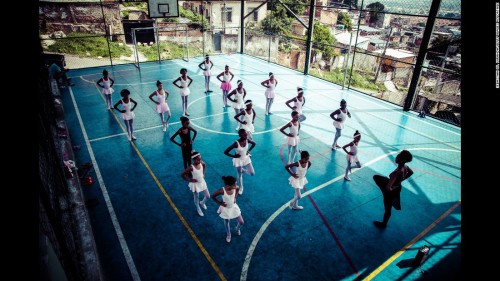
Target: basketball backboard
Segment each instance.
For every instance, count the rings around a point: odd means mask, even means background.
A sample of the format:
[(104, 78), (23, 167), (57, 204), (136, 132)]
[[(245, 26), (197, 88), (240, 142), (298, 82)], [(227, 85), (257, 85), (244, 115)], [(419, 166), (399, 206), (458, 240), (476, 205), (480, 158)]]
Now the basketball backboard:
[(148, 0), (148, 7), (149, 17), (152, 18), (162, 18), (177, 17), (179, 16), (178, 1), (179, 0)]

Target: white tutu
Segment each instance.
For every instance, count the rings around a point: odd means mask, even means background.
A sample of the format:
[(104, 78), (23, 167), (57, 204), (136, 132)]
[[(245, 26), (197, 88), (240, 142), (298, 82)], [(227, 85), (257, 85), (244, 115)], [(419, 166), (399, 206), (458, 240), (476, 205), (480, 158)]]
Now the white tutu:
[(299, 144), (300, 140), (299, 136), (289, 137), (290, 136), (285, 136), (285, 138), (287, 145), (295, 146)]
[(192, 192), (196, 192), (200, 193), (207, 189), (207, 185), (205, 180), (204, 180), (200, 182), (190, 182), (189, 181), (188, 186)]
[(130, 120), (135, 118), (135, 114), (132, 110), (129, 114), (125, 113), (122, 113), (121, 115), (124, 121), (125, 120)]
[(254, 126), (254, 124), (250, 123), (249, 125), (247, 121), (247, 124), (242, 124), (241, 127), (242, 128), (251, 133), (253, 133), (255, 131)]
[(107, 88), (103, 88), (102, 92), (104, 93), (102, 94), (107, 94), (109, 95), (113, 93), (114, 91), (115, 90), (111, 88), (105, 89)]
[(270, 88), (267, 88), (265, 92), (266, 99), (267, 98), (273, 98), (275, 97), (275, 93), (274, 89)]
[(347, 154), (346, 156), (346, 160), (352, 162), (350, 163), (354, 163), (359, 162), (359, 160), (357, 156), (358, 155), (353, 155)]
[(190, 89), (188, 88), (180, 88), (180, 95), (182, 96), (186, 96), (190, 94)]
[(340, 129), (344, 129), (344, 123), (342, 122), (337, 121), (333, 121), (333, 126), (336, 128)]
[(247, 155), (242, 155), (238, 158), (233, 158), (233, 164), (236, 168), (237, 167), (245, 166), (252, 162), (250, 157)]
[(169, 111), (169, 107), (167, 103), (159, 103), (161, 104), (157, 104), (156, 107), (157, 113), (163, 113)]
[(294, 188), (303, 189), (304, 187), (308, 182), (306, 177), (296, 179), (292, 176), (290, 176), (288, 180), (289, 180), (290, 185)]
[(235, 202), (230, 208), (221, 206), (219, 206), (217, 213), (219, 213), (219, 216), (224, 219), (233, 219), (238, 217), (241, 215), (241, 211), (239, 207)]

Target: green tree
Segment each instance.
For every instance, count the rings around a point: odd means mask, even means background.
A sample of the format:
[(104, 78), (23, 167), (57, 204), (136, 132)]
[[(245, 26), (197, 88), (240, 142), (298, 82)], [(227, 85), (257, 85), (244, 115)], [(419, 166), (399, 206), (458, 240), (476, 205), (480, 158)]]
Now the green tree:
[(344, 0), (343, 3), (344, 4), (351, 8), (358, 8), (358, 0)]
[(382, 3), (378, 2), (373, 2), (375, 3), (368, 4), (366, 7), (368, 11), (369, 9), (370, 18), (369, 22), (371, 23), (375, 23), (378, 19), (380, 14), (384, 11), (385, 7)]
[(179, 7), (179, 13), (180, 17), (186, 18), (190, 20), (188, 26), (194, 28), (202, 27), (202, 28), (207, 26), (208, 22), (208, 20), (207, 19), (202, 17), (203, 16), (199, 14), (195, 14), (193, 11), (185, 9), (180, 6)]
[[(263, 19), (262, 24), (263, 30), (267, 33), (279, 35), (292, 33), (291, 25), (295, 18), (291, 13), (275, 0), (270, 2), (271, 8), (271, 13)], [(281, 0), (285, 4), (295, 4), (293, 5), (286, 5), (295, 15), (300, 16), (304, 13), (306, 5), (308, 4), (308, 0)], [(303, 5), (296, 5), (298, 4), (305, 4)]]
[(459, 41), (457, 42), (453, 42), (459, 40), (460, 39), (459, 37), (455, 38), (451, 38), (446, 36), (439, 35), (433, 39), (432, 40), (430, 44), (432, 49), (434, 52), (445, 53), (447, 49), (451, 42), (452, 42), (456, 43), (454, 44), (450, 44), (457, 46), (456, 52), (461, 54), (461, 42)]
[(332, 46), (335, 44), (336, 40), (328, 27), (324, 26), (320, 22), (315, 22), (313, 32), (313, 47), (321, 51), (326, 60), (334, 56), (334, 50)]
[(344, 12), (340, 12), (338, 16), (337, 22), (344, 25), (345, 29), (349, 31), (352, 31), (352, 20), (348, 14), (349, 13)]

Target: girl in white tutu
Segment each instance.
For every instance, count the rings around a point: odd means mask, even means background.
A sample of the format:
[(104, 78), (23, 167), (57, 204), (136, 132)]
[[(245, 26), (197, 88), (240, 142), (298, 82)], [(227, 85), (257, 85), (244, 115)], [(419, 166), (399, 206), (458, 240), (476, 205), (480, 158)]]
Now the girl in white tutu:
[[(242, 195), (243, 191), (243, 173), (253, 176), (255, 173), (250, 156), (250, 151), (254, 148), (256, 144), (254, 141), (247, 138), (247, 131), (244, 129), (239, 129), (238, 133), (240, 138), (227, 148), (223, 153), (228, 156), (233, 158), (233, 164), (236, 168), (239, 182), (239, 194)], [(234, 156), (229, 153), (232, 149), (236, 150)]]
[(273, 101), (275, 97), (275, 89), (278, 83), (278, 82), (275, 78), (273, 73), (271, 71), (269, 74), (269, 79), (262, 81), (261, 84), (262, 86), (266, 87), (265, 95), (266, 99), (266, 110), (265, 114), (266, 116), (270, 114), (272, 114), (271, 111), (271, 107), (273, 103)]
[[(246, 130), (247, 132), (247, 138), (251, 140), (252, 140), (252, 133), (255, 131), (254, 126), (254, 122), (256, 115), (255, 111), (252, 107), (252, 101), (250, 100), (246, 100), (245, 103), (246, 109), (245, 109), (239, 113), (234, 116), (235, 120), (240, 124), (241, 124), (241, 128)], [(242, 120), (240, 120), (240, 116), (242, 116)]]
[[(137, 105), (136, 101), (129, 97), (131, 92), (127, 89), (123, 89), (119, 94), (123, 97), (114, 105), (114, 109), (122, 113), (122, 118), (126, 126), (127, 132), (127, 137), (129, 141), (136, 140), (136, 138), (133, 133), (134, 132), (133, 123), (135, 115), (134, 111)], [(122, 109), (119, 109), (118, 105), (122, 105)]]
[(210, 88), (211, 68), (213, 67), (213, 63), (210, 59), (208, 54), (207, 54), (204, 61), (199, 64), (199, 68), (203, 70), (203, 74), (205, 78), (205, 89), (206, 89), (205, 93), (213, 92), (210, 89)]
[(224, 107), (227, 107), (227, 100), (228, 94), (232, 87), (231, 82), (234, 77), (233, 73), (229, 71), (229, 67), (227, 64), (224, 71), (219, 74), (216, 78), (221, 82), (221, 86), (220, 87), (222, 90)]
[[(354, 168), (360, 168), (361, 166), (360, 162), (357, 156), (359, 142), (361, 138), (361, 135), (357, 129), (354, 135), (354, 140), (347, 144), (342, 147), (342, 148), (346, 153), (347, 165), (345, 173), (344, 179), (348, 181), (352, 181), (348, 175), (350, 171), (352, 173), (351, 169)], [(347, 147), (349, 147), (351, 151), (347, 151)], [(351, 165), (351, 163), (356, 163), (356, 165)]]
[(109, 75), (108, 71), (106, 70), (107, 69), (103, 70), (103, 77), (101, 78), (96, 82), (99, 87), (103, 88), (102, 93), (104, 94), (106, 103), (108, 110), (112, 110), (112, 105), (113, 107), (112, 100), (112, 94), (114, 91), (112, 88), (114, 81)]
[[(167, 105), (167, 100), (169, 96), (169, 92), (164, 89), (163, 90), (162, 84), (159, 80), (156, 82), (157, 88), (158, 89), (149, 95), (149, 99), (155, 103), (156, 105), (156, 109), (157, 113), (159, 113), (161, 120), (163, 128), (164, 133), (168, 127), (168, 122), (171, 116), (170, 110), (168, 104)], [(153, 99), (154, 96), (156, 96), (156, 100)], [(166, 114), (166, 118), (165, 120), (165, 116)]]
[[(182, 100), (183, 115), (185, 116), (189, 116), (189, 113), (187, 112), (188, 98), (190, 91), (189, 87), (193, 81), (192, 78), (187, 75), (187, 69), (183, 67), (180, 71), (181, 76), (177, 78), (177, 79), (173, 81), (173, 84), (180, 89), (180, 93)], [(180, 85), (177, 84), (178, 80), (180, 83)]]
[[(285, 169), (292, 175), (288, 178), (290, 185), (294, 188), (295, 192), (293, 198), (289, 204), (289, 208), (295, 210), (302, 210), (303, 206), (298, 206), (298, 200), (302, 198), (301, 191), (308, 182), (306, 178), (306, 174), (312, 163), (309, 160), (309, 153), (306, 151), (301, 151), (301, 159), (297, 162), (285, 165)], [(291, 167), (296, 167), (295, 172), (292, 172)]]
[(330, 117), (334, 120), (333, 124), (336, 129), (336, 131), (333, 143), (331, 147), (332, 150), (335, 150), (340, 147), (337, 143), (338, 139), (340, 138), (342, 129), (345, 127), (344, 123), (347, 118), (347, 117), (351, 118), (351, 114), (348, 110), (347, 107), (347, 103), (343, 98), (340, 103), (340, 108), (334, 111), (330, 114)]
[[(302, 112), (302, 109), (305, 104), (305, 99), (303, 89), (299, 87), (297, 87), (297, 96), (285, 102), (286, 105), (291, 109), (298, 112), (299, 114), (299, 119), (301, 122), (305, 120), (305, 117)], [(290, 103), (294, 102), (294, 105), (292, 106), (291, 107)]]
[[(238, 223), (234, 230), (234, 231), (238, 236), (241, 235), (241, 227), (243, 226), (244, 222), (240, 209), (236, 202), (236, 198), (239, 192), (238, 191), (239, 189), (236, 184), (236, 178), (229, 176), (223, 176), (222, 179), (224, 182), (225, 186), (219, 189), (212, 194), (211, 198), (220, 206), (218, 210), (219, 216), (224, 220), (224, 224), (226, 231), (226, 241), (228, 244), (231, 240), (231, 228), (230, 223), (231, 219), (236, 218)], [(220, 194), (222, 197), (222, 201), (217, 198)]]
[[(205, 179), (206, 165), (201, 159), (201, 154), (196, 151), (192, 151), (191, 156), (193, 163), (180, 174), (185, 180), (189, 182), (188, 187), (193, 192), (195, 208), (200, 216), (204, 216), (204, 215), (201, 209), (202, 207), (205, 211), (207, 209), (206, 202), (210, 197), (210, 196)], [(199, 200), (199, 193), (203, 192), (204, 196), (202, 201)]]
[[(244, 101), (246, 96), (246, 91), (243, 87), (243, 83), (240, 79), (237, 82), (237, 88), (228, 94), (227, 99), (233, 102), (233, 107), (235, 111), (235, 115), (239, 114), (240, 112), (244, 111), (245, 107)], [(238, 124), (236, 128), (237, 132), (240, 128), (240, 124), (238, 121)], [(240, 119), (242, 119), (241, 116)]]
[[(285, 136), (286, 142), (288, 146), (288, 164), (292, 163), (294, 161), (296, 153), (298, 149), (299, 139), (300, 141), (299, 134), (300, 130), (299, 113), (296, 111), (291, 112), (292, 120), (283, 126), (280, 130)], [(287, 134), (285, 131), (286, 128), (289, 128), (289, 132)]]

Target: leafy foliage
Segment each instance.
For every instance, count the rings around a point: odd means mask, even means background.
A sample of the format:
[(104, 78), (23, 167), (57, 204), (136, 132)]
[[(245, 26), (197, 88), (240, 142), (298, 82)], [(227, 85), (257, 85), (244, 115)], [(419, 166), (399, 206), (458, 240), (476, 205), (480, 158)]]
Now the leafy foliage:
[(369, 10), (370, 10), (369, 15), (370, 13), (370, 23), (374, 23), (378, 20), (380, 13), (382, 13), (384, 11), (385, 7), (382, 3), (378, 2), (374, 2), (374, 3), (369, 4), (365, 7)]
[(344, 0), (343, 3), (349, 7), (354, 8), (358, 8), (358, 0)]
[(313, 47), (321, 51), (326, 59), (330, 58), (334, 55), (334, 51), (332, 46), (335, 44), (336, 40), (328, 27), (324, 26), (320, 22), (315, 22), (313, 32)]
[[(82, 56), (99, 57), (97, 56), (105, 57), (109, 57), (108, 45), (107, 40), (104, 36), (98, 36), (81, 33), (69, 33), (65, 39), (60, 39), (48, 47), (48, 51), (53, 52), (78, 55)], [(120, 46), (118, 42), (109, 41), (109, 48), (112, 58), (118, 58), (122, 55), (129, 56), (133, 53), (127, 46), (123, 45)]]
[[(170, 42), (160, 42), (160, 52), (168, 50), (168, 57), (163, 59), (180, 58), (184, 57), (184, 49), (182, 45), (177, 44)], [(155, 43), (150, 46), (146, 46), (138, 45), (138, 51), (145, 55), (148, 61), (154, 61), (158, 60), (158, 51), (157, 44)], [(190, 44), (189, 49), (189, 56), (197, 56), (202, 54), (201, 46), (194, 46), (194, 44)]]
[[(291, 13), (280, 4), (277, 4), (277, 2), (269, 2), (272, 6), (271, 13), (263, 19), (262, 23), (262, 27), (266, 34), (286, 35), (292, 32), (291, 25), (295, 18)], [(304, 13), (306, 5), (308, 4), (308, 0), (283, 0), (282, 2), (286, 4), (305, 4), (303, 5), (291, 5), (287, 6), (295, 15), (300, 16)]]
[[(385, 90), (385, 86), (382, 84), (376, 84), (372, 82), (373, 80), (370, 75), (364, 74), (360, 71), (353, 71), (350, 84), (353, 88), (369, 90), (376, 91)], [(321, 77), (326, 80), (333, 82), (337, 84), (342, 85), (344, 77), (344, 69), (338, 68), (335, 69), (330, 72), (321, 72), (321, 75), (319, 70), (315, 68), (310, 68), (310, 74), (317, 77)], [(347, 72), (348, 77), (351, 71), (349, 67)], [(347, 76), (346, 82), (346, 86), (349, 81)]]
[(201, 15), (199, 14), (195, 14), (193, 11), (185, 9), (180, 6), (179, 7), (179, 15), (184, 18), (190, 19), (190, 23), (187, 25), (192, 28), (201, 28), (205, 27), (206, 28), (208, 24), (208, 20)]
[(349, 31), (352, 31), (352, 20), (349, 15), (348, 13), (344, 12), (340, 12), (338, 16), (338, 18), (337, 22), (339, 22), (344, 25), (345, 29)]

